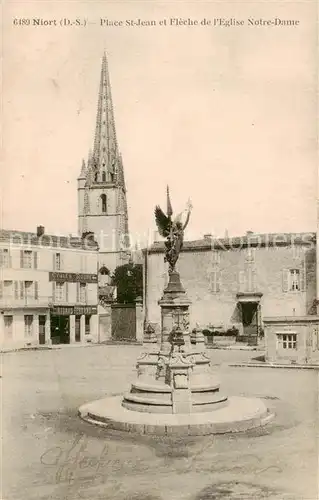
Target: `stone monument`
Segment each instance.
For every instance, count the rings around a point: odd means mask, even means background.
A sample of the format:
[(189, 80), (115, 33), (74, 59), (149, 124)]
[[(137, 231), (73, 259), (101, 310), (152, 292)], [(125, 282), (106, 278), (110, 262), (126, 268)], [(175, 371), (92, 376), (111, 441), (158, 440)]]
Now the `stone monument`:
[[(156, 223), (161, 236), (165, 238), (165, 260), (169, 266), (169, 281), (158, 303), (161, 309), (161, 335), (160, 344), (156, 349), (142, 353), (137, 362), (137, 378), (131, 385), (130, 391), (122, 397), (111, 397), (85, 405), (80, 408), (80, 416), (90, 422), (121, 430), (149, 433), (169, 434), (174, 433), (192, 435), (231, 432), (244, 430), (266, 424), (272, 417), (262, 400), (239, 397), (229, 398), (220, 391), (220, 384), (211, 371), (209, 357), (205, 352), (203, 335), (198, 327), (191, 343), (189, 327), (189, 307), (191, 303), (182, 285), (176, 265), (183, 246), (184, 232), (189, 221), (192, 207), (189, 201), (186, 210), (174, 218), (169, 192), (167, 187), (167, 214), (157, 205), (155, 209)], [(185, 223), (181, 220), (186, 211)]]
[(181, 283), (180, 276), (176, 269), (176, 265), (183, 245), (184, 232), (189, 221), (192, 207), (189, 201), (186, 211), (186, 221), (182, 222), (183, 212), (174, 218), (169, 192), (167, 187), (167, 215), (157, 205), (155, 209), (155, 218), (160, 235), (165, 238), (165, 260), (168, 264), (169, 281), (159, 302), (161, 309), (161, 336), (160, 349), (156, 351), (143, 353), (137, 362), (137, 379), (132, 385), (130, 393), (124, 396), (123, 406), (131, 410), (147, 412), (176, 414), (208, 411), (227, 403), (227, 397), (220, 394), (218, 381), (213, 380), (209, 369), (210, 359), (203, 350), (197, 349), (197, 344), (192, 345), (190, 341), (189, 321), (189, 307), (191, 303)]

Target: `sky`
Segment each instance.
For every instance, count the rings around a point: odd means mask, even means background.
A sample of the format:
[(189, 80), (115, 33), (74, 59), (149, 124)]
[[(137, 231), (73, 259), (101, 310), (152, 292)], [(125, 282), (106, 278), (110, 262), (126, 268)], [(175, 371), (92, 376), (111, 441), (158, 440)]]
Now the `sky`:
[[(188, 239), (199, 238), (208, 233), (240, 235), (249, 230), (257, 232), (287, 232), (314, 231), (316, 227), (317, 169), (317, 74), (317, 9), (315, 1), (292, 2), (279, 0), (275, 2), (141, 2), (61, 2), (18, 2), (11, 0), (3, 5), (3, 81), (2, 114), (3, 160), (1, 180), (2, 224), (3, 228), (34, 231), (37, 225), (44, 225), (48, 233), (67, 234), (77, 232), (77, 180), (83, 159), (93, 145), (102, 52), (107, 51), (118, 141), (123, 158), (127, 189), (130, 231), (141, 238), (155, 230), (153, 212), (155, 204), (166, 205), (166, 184), (170, 186), (173, 208), (179, 213), (191, 197), (193, 210), (186, 235)], [(245, 26), (169, 26), (171, 18), (212, 21), (216, 18), (243, 20)], [(101, 20), (124, 21), (140, 19), (155, 20), (157, 26), (101, 26)], [(248, 18), (255, 20), (299, 20), (298, 26), (248, 26)], [(59, 26), (62, 18), (88, 22), (86, 26)], [(33, 26), (33, 18), (55, 21), (57, 26)], [(19, 25), (21, 18), (31, 24)], [(166, 18), (167, 25), (159, 25)]]

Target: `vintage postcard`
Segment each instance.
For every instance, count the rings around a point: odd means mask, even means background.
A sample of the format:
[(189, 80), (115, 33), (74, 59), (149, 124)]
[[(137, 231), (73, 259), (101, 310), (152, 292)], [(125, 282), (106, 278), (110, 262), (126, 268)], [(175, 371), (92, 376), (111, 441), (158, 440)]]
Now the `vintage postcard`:
[(235, 500), (264, 499), (315, 500), (318, 496), (319, 255), (318, 236), (318, 13), (316, 0), (108, 1), (2, 0), (1, 86), (0, 335), (1, 367), (1, 499), (6, 500)]

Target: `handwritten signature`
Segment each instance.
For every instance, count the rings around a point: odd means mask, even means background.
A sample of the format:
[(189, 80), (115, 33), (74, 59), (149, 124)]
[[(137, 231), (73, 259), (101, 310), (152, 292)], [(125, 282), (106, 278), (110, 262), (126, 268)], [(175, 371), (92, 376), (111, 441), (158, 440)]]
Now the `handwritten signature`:
[(77, 474), (81, 473), (81, 471), (89, 471), (91, 476), (95, 477), (99, 475), (102, 468), (106, 466), (110, 463), (108, 446), (104, 444), (99, 454), (89, 454), (87, 448), (88, 443), (87, 438), (81, 434), (76, 436), (73, 442), (69, 448), (64, 450), (60, 447), (54, 447), (49, 449), (40, 456), (40, 461), (44, 466), (54, 467), (55, 471), (55, 483), (67, 483), (71, 484), (75, 482)]
[[(114, 459), (108, 445), (104, 443), (98, 443), (98, 453), (96, 448), (90, 452), (88, 448), (88, 440), (85, 435), (80, 434), (75, 437), (69, 448), (64, 449), (59, 446), (53, 447), (44, 452), (40, 458), (41, 464), (54, 470), (54, 480), (55, 484), (61, 484), (68, 490), (66, 498), (76, 488), (77, 498), (81, 498), (80, 489), (99, 482), (100, 481), (104, 482), (106, 477), (108, 477), (108, 482), (114, 483), (114, 488), (118, 487), (114, 478), (110, 480), (111, 474), (107, 473), (113, 471), (115, 466), (118, 471), (127, 465), (127, 461), (123, 462), (119, 459)], [(199, 465), (202, 471), (216, 472), (220, 473), (225, 472), (243, 472), (246, 467), (254, 467), (256, 473), (263, 473), (269, 470), (280, 473), (282, 470), (278, 465), (271, 465), (267, 467), (263, 467), (263, 459), (253, 454), (242, 455), (243, 464), (239, 464), (233, 465), (229, 463), (225, 465), (225, 456), (222, 463), (217, 456), (204, 458), (205, 452), (213, 445), (214, 439), (205, 440), (204, 446), (200, 446), (198, 451), (184, 460), (175, 462), (174, 466), (179, 473), (187, 473), (191, 469)], [(134, 470), (136, 464), (132, 464)]]

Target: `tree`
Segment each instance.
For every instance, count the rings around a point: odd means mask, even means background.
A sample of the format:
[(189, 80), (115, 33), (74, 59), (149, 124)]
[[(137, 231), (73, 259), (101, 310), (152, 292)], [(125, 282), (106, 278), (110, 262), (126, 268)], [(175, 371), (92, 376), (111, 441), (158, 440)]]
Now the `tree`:
[(118, 266), (115, 270), (111, 280), (111, 284), (117, 287), (117, 303), (134, 303), (137, 297), (142, 297), (143, 293), (143, 274), (142, 265), (129, 263), (121, 266)]

